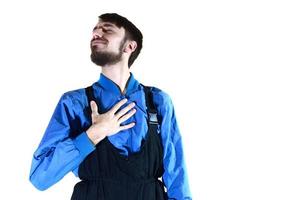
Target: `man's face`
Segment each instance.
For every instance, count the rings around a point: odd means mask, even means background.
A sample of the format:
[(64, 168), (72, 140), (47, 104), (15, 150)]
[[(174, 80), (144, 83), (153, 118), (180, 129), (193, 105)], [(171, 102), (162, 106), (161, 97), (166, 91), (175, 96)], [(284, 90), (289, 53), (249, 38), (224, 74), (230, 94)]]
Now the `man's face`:
[(90, 44), (91, 50), (91, 60), (97, 65), (102, 66), (107, 65), (114, 64), (120, 61), (121, 60), (126, 40), (125, 35), (125, 30), (123, 27), (119, 28), (115, 25), (109, 22), (105, 22), (99, 21), (93, 30), (93, 36)]

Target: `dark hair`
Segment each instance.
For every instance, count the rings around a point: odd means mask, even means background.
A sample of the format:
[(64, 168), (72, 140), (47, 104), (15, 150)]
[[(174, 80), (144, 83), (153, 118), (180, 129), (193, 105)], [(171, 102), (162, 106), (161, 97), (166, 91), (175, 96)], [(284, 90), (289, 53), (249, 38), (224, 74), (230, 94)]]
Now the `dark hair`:
[(104, 22), (109, 22), (115, 24), (118, 28), (123, 27), (125, 30), (125, 35), (126, 39), (128, 39), (136, 41), (137, 45), (137, 47), (134, 52), (130, 55), (128, 62), (128, 66), (130, 69), (130, 67), (138, 56), (142, 48), (143, 36), (140, 30), (131, 22), (126, 18), (115, 13), (106, 13), (99, 16), (99, 20), (103, 21)]

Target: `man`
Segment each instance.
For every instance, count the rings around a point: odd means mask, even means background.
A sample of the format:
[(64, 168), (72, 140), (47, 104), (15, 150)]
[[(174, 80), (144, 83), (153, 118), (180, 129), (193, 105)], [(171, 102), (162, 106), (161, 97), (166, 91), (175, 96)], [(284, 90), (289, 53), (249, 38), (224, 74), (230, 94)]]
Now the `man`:
[(137, 27), (126, 18), (114, 13), (107, 13), (100, 16), (97, 24), (94, 28), (91, 43), (91, 61), (102, 68), (100, 79), (89, 87), (67, 92), (62, 95), (57, 105), (42, 139), (37, 149), (34, 153), (30, 174), (30, 180), (37, 189), (44, 190), (61, 180), (70, 170), (82, 180), (75, 185), (71, 199), (78, 200), (84, 199), (95, 200), (99, 199), (114, 200), (128, 199), (133, 200), (191, 199), (183, 152), (181, 136), (179, 132), (172, 102), (168, 94), (155, 87), (147, 87), (139, 83), (130, 71), (130, 67), (141, 51), (143, 36)]

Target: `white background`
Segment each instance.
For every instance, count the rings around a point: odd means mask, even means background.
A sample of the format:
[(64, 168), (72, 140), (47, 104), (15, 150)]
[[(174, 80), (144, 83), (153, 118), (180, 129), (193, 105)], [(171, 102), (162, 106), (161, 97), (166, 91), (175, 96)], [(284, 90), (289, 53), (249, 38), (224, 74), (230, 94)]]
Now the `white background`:
[(139, 27), (144, 35), (144, 45), (141, 53), (131, 69), (136, 79), (143, 83), (156, 86), (167, 92), (172, 98), (183, 139), (191, 189), (195, 200), (302, 200), (302, 139), (301, 135), (302, 105), (301, 82), (302, 52), (302, 8), (298, 1), (286, 0), (221, 1), (216, 0), (206, 1), (154, 1), (98, 1), (54, 0), (50, 1), (32, 0), (1, 1), (0, 10), (0, 26), (1, 134), (0, 146), (1, 160), (0, 170), (1, 176), (1, 199), (70, 199), (73, 187), (78, 180), (71, 172), (59, 182), (44, 192), (37, 191), (28, 180), (32, 155), (40, 141), (60, 96), (67, 91), (85, 87), (98, 80), (101, 69), (90, 61), (90, 52), (89, 45), (92, 29), (99, 15), (106, 12), (116, 12), (126, 17)]

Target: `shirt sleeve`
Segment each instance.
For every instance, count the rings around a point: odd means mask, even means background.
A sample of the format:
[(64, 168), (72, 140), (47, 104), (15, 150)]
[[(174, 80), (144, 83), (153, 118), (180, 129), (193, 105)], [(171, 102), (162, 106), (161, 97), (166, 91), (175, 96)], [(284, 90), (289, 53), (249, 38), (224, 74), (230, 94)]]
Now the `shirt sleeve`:
[(83, 161), (85, 157), (93, 151), (95, 147), (88, 137), (85, 131), (81, 133), (75, 138), (70, 138), (71, 124), (75, 116), (74, 112), (72, 110), (72, 101), (68, 95), (65, 92), (61, 97), (56, 107), (39, 145), (33, 155), (29, 178), (30, 182), (39, 190), (45, 190), (63, 178), (68, 172), (72, 171), (77, 177), (79, 172), (77, 172), (79, 164)]
[(164, 150), (163, 163), (164, 167), (163, 182), (167, 189), (168, 199), (181, 200), (191, 200), (192, 198), (189, 186), (187, 171), (185, 162), (184, 155), (182, 140), (177, 121), (173, 104), (171, 98), (165, 92), (162, 101), (159, 112), (162, 117), (161, 124), (161, 133)]

